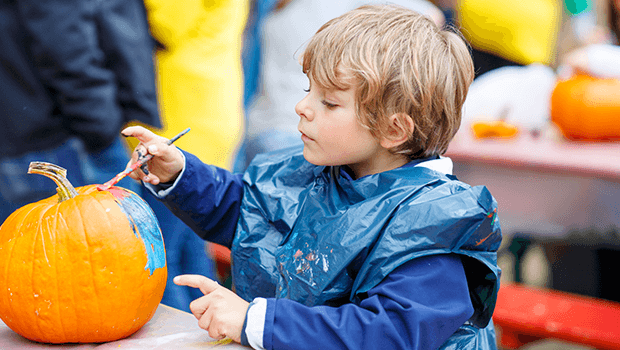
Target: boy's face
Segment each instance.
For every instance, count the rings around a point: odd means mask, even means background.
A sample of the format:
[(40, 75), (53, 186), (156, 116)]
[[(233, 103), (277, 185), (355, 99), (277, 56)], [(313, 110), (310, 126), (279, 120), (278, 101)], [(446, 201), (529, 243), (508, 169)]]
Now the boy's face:
[(310, 91), (295, 107), (296, 113), (301, 117), (298, 126), (304, 146), (303, 155), (306, 160), (315, 165), (333, 166), (338, 165), (347, 165), (354, 171), (356, 178), (386, 170), (382, 168), (384, 164), (384, 157), (391, 155), (370, 132), (358, 120), (356, 113), (355, 90), (351, 88), (347, 90), (327, 89), (321, 88), (310, 79)]

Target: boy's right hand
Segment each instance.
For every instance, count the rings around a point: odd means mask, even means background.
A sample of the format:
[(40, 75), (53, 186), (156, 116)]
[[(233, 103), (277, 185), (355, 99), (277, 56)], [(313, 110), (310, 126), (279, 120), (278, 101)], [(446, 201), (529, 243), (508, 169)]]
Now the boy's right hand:
[(208, 331), (210, 337), (217, 339), (229, 338), (236, 342), (240, 343), (243, 326), (250, 303), (246, 301), (227, 288), (221, 286), (215, 281), (200, 275), (179, 275), (174, 278), (174, 284), (181, 286), (188, 286), (200, 289), (204, 296), (195, 300), (190, 303), (190, 309), (198, 321), (199, 326)]
[(121, 131), (122, 135), (129, 137), (129, 136), (137, 138), (140, 142), (136, 147), (128, 164), (129, 166), (138, 161), (139, 153), (143, 156), (151, 153), (154, 157), (148, 163), (148, 174), (146, 174), (139, 168), (127, 175), (136, 180), (140, 180), (155, 185), (174, 181), (178, 177), (184, 166), (184, 158), (180, 151), (173, 145), (168, 145), (166, 138), (157, 135), (145, 128), (140, 126), (130, 126)]

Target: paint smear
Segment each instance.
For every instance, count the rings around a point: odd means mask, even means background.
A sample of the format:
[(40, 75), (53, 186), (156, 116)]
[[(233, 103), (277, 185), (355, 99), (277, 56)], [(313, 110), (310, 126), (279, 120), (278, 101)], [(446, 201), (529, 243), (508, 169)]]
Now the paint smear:
[(116, 188), (112, 188), (108, 190), (116, 199), (121, 209), (131, 223), (134, 234), (143, 241), (147, 255), (147, 263), (144, 270), (149, 270), (151, 275), (154, 273), (155, 269), (165, 267), (166, 263), (165, 256), (165, 250), (162, 235), (155, 215), (152, 210), (142, 198), (131, 192)]

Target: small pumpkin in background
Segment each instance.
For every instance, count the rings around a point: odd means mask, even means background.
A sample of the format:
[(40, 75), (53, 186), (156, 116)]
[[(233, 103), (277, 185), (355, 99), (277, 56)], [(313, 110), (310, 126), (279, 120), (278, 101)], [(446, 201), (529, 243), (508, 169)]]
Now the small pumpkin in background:
[(490, 121), (480, 120), (478, 121), (473, 121), (471, 127), (474, 135), (477, 139), (492, 138), (511, 138), (516, 137), (519, 132), (519, 130), (517, 126), (509, 123), (502, 120), (498, 120)]
[(568, 79), (557, 82), (551, 96), (551, 121), (556, 124), (566, 138), (573, 140), (593, 141), (610, 140), (620, 140), (620, 79), (607, 79), (597, 78), (585, 75), (576, 75)]
[(9, 328), (30, 340), (47, 343), (100, 343), (124, 338), (136, 332), (152, 318), (162, 298), (166, 284), (167, 268), (163, 239), (156, 217), (146, 202), (135, 193), (119, 187), (100, 192), (95, 184), (74, 189), (67, 179), (65, 169), (48, 163), (32, 162), (27, 172), (48, 176), (58, 184), (57, 195), (22, 207), (10, 215), (0, 228), (0, 317)]

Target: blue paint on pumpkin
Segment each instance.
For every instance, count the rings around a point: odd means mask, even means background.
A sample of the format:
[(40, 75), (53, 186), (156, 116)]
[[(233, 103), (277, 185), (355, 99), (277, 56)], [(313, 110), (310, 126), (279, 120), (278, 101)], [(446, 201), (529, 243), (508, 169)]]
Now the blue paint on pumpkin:
[(154, 269), (166, 267), (165, 251), (163, 239), (155, 214), (145, 201), (135, 193), (125, 190), (120, 193), (113, 193), (122, 210), (127, 217), (131, 225), (135, 235), (144, 243), (147, 254), (147, 263), (144, 270), (149, 270), (152, 276)]

